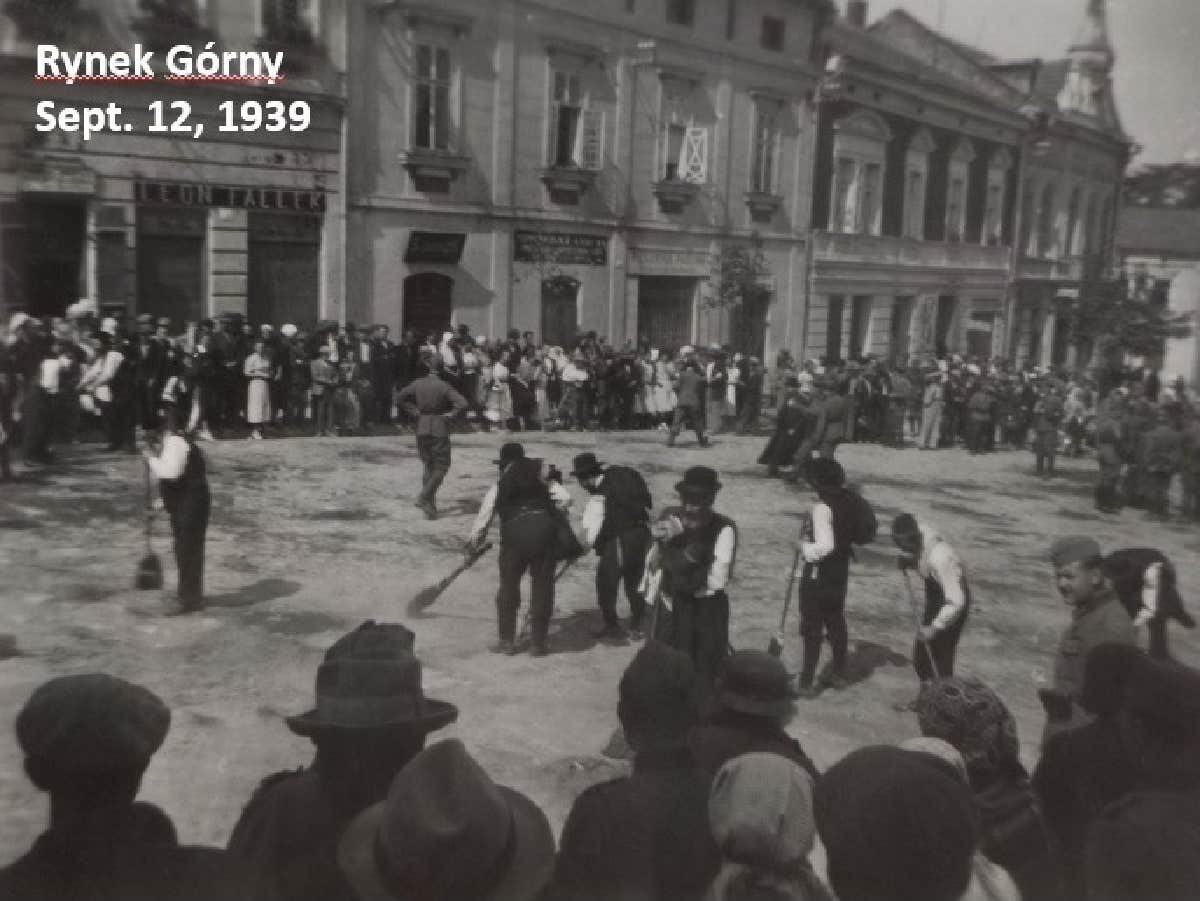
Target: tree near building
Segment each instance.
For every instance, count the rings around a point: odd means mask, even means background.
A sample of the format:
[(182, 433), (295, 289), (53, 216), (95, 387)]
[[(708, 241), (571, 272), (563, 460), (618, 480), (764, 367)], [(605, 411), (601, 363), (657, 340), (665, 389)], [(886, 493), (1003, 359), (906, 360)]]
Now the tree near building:
[(756, 231), (744, 240), (725, 240), (718, 254), (714, 255), (713, 272), (710, 281), (712, 290), (704, 299), (703, 304), (710, 309), (723, 309), (729, 311), (731, 336), (738, 349), (756, 355), (762, 355), (764, 341), (766, 309), (771, 293), (768, 283), (772, 275), (764, 253), (762, 239)]

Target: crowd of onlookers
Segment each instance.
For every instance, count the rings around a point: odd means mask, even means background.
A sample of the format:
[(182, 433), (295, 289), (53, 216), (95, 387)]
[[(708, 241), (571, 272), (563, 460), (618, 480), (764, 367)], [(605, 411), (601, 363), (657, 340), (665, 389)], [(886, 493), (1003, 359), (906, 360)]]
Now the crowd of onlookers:
[(50, 799), (50, 825), (21, 859), (0, 870), (0, 898), (232, 899), (657, 899), (664, 901), (952, 901), (1193, 899), (1200, 884), (1200, 672), (1125, 645), (1101, 644), (1086, 658), (1082, 726), (1048, 737), (1032, 775), (1021, 763), (1015, 718), (999, 695), (978, 679), (954, 676), (926, 683), (915, 706), (918, 735), (895, 746), (878, 744), (853, 751), (822, 772), (785, 727), (797, 713), (788, 676), (780, 660), (760, 650), (731, 652), (710, 700), (703, 710), (690, 657), (654, 640), (638, 651), (619, 682), (617, 714), (631, 766), (628, 775), (594, 784), (575, 799), (557, 841), (545, 815), (527, 795), (495, 782), (459, 739), (433, 740), (433, 734), (459, 718), (454, 704), (425, 696), (412, 631), (372, 620), (335, 642), (319, 665), (314, 708), (286, 719), (289, 728), (315, 745), (310, 765), (266, 777), (240, 814), (225, 850), (182, 846), (165, 811), (136, 799), (143, 773), (168, 732), (171, 711), (148, 689), (102, 674), (56, 677), (34, 691), (15, 721), (27, 775)]
[(101, 434), (110, 450), (133, 449), (138, 428), (155, 431), (172, 424), (202, 438), (353, 435), (410, 428), (396, 395), (431, 367), (466, 398), (471, 406), (462, 429), (678, 429), (681, 374), (693, 369), (685, 405), (700, 434), (755, 434), (771, 414), (777, 435), (761, 460), (776, 471), (815, 451), (830, 456), (839, 443), (860, 441), (928, 449), (961, 445), (973, 453), (1028, 446), (1037, 454), (1037, 472), (1051, 474), (1057, 453), (1074, 456), (1093, 448), (1102, 467), (1096, 506), (1111, 511), (1126, 503), (1165, 515), (1172, 477), (1181, 477), (1184, 515), (1200, 518), (1200, 424), (1181, 379), (1161, 387), (1154, 372), (1069, 373), (951, 355), (886, 363), (878, 359), (798, 362), (782, 350), (768, 372), (761, 360), (727, 346), (655, 348), (646, 340), (617, 348), (590, 331), (564, 347), (540, 345), (532, 332), (509, 331), (504, 339), (470, 335), (469, 327), (421, 336), (409, 331), (393, 342), (388, 327), (322, 321), (310, 329), (291, 324), (254, 326), (235, 313), (178, 328), (168, 319), (100, 317), (92, 303), (81, 300), (61, 318), (39, 321), (17, 313), (0, 339), (0, 477), (8, 476), (10, 447), (18, 444), (28, 465), (49, 462), (54, 445)]

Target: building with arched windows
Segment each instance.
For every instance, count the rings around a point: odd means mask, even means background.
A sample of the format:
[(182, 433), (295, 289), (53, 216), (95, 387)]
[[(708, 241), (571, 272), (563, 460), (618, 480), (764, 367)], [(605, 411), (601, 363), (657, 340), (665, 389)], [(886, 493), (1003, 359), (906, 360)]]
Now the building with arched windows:
[(1113, 208), (1131, 146), (1117, 118), (1110, 83), (1113, 59), (1101, 0), (1088, 0), (1084, 28), (1065, 60), (1007, 62), (944, 37), (900, 9), (868, 25), (866, 2), (850, 0), (845, 18), (829, 26), (830, 57), (818, 97), (810, 277), (803, 351), (806, 358), (846, 359), (874, 355), (887, 359), (946, 354), (1011, 359), (1020, 364), (1068, 364), (1087, 358), (1090, 349), (1074, 347), (1064, 326), (1068, 304), (1086, 302), (1088, 285), (1113, 276)]

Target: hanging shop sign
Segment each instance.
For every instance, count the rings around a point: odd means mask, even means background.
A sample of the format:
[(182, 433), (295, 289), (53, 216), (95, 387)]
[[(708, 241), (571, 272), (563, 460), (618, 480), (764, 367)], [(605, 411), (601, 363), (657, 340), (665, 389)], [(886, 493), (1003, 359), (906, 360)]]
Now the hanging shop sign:
[(326, 209), (325, 191), (319, 190), (306, 190), (252, 186), (240, 186), (198, 183), (135, 181), (135, 201), (142, 205), (156, 205), (212, 207), (309, 213), (324, 213)]
[(419, 231), (411, 231), (404, 258), (405, 263), (433, 263), (456, 264), (461, 260), (467, 235), (462, 233), (443, 233)]

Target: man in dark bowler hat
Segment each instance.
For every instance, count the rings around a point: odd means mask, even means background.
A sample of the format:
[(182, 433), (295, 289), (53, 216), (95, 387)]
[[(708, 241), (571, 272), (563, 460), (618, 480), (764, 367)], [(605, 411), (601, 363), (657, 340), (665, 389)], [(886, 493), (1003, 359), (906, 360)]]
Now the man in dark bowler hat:
[(721, 487), (717, 472), (709, 467), (695, 466), (685, 471), (683, 479), (675, 485), (681, 501), (681, 506), (667, 508), (652, 528), (652, 535), (657, 541), (647, 558), (647, 570), (660, 573), (662, 594), (671, 601), (671, 645), (690, 655), (698, 675), (698, 687), (705, 702), (712, 691), (728, 648), (729, 600), (726, 590), (733, 569), (737, 545), (736, 524), (713, 510), (716, 495)]
[(338, 640), (327, 652), (316, 676), (316, 705), (310, 712), (286, 718), (289, 729), (314, 743), (317, 753), (309, 767), (267, 776), (247, 805), (230, 838), (229, 853), (253, 874), (257, 899), (337, 899), (355, 897), (337, 863), (338, 841), (348, 825), (366, 808), (383, 800), (396, 774), (422, 750), (429, 734), (457, 720), (456, 706), (423, 695), (421, 664), (413, 654), (414, 634), (402, 625), (368, 621)]
[(158, 448), (154, 437), (144, 455), (151, 472), (158, 480), (160, 493), (171, 523), (178, 574), (178, 608), (171, 612), (184, 614), (203, 610), (203, 576), (206, 535), (210, 512), (211, 498), (204, 457), (193, 439), (177, 423), (171, 422), (172, 429)]
[(24, 770), (35, 785), (50, 795), (50, 825), (24, 856), (0, 871), (0, 898), (61, 900), (90, 898), (153, 899), (162, 898), (201, 899), (250, 897), (230, 861), (219, 850), (179, 846), (172, 821), (156, 806), (135, 800), (146, 768), (168, 732), (171, 712), (156, 695), (142, 687), (105, 674), (92, 673), (54, 678), (36, 689), (16, 718), (16, 737), (24, 757)]
[(802, 767), (816, 780), (820, 774), (800, 744), (785, 731), (785, 725), (794, 717), (796, 710), (789, 674), (779, 659), (761, 649), (738, 650), (727, 658), (717, 684), (715, 709), (691, 731), (688, 744), (698, 765), (714, 776), (727, 761), (743, 754), (758, 752), (774, 753), (791, 760)]
[(421, 363), (425, 374), (402, 389), (398, 397), (398, 405), (417, 421), (416, 436), (418, 452), (424, 466), (422, 489), (416, 503), (428, 519), (437, 519), (436, 494), (450, 467), (451, 461), (450, 420), (461, 416), (469, 406), (467, 400), (449, 384), (438, 377), (436, 363), (432, 357), (423, 357)]
[(592, 452), (575, 456), (572, 474), (591, 495), (582, 517), (585, 544), (594, 549), (600, 559), (596, 571), (597, 600), (605, 623), (596, 637), (619, 638), (623, 636), (616, 610), (617, 591), (622, 579), (630, 609), (630, 637), (640, 639), (645, 610), (645, 600), (640, 591), (646, 555), (650, 545), (649, 512), (653, 505), (650, 493), (640, 473), (630, 467), (601, 464)]
[(559, 525), (559, 512), (570, 506), (571, 498), (562, 485), (552, 479), (551, 468), (540, 459), (528, 458), (521, 443), (510, 442), (503, 445), (496, 463), (500, 470), (499, 479), (486, 494), (467, 542), (468, 550), (482, 546), (493, 518), (498, 514), (500, 519), (499, 591), (496, 597), (499, 641), (490, 648), (494, 653), (517, 654), (516, 634), (517, 616), (521, 601), (520, 590), (522, 577), (528, 571), (532, 583), (530, 604), (532, 632), (532, 656), (543, 656), (548, 653), (547, 636), (554, 603), (554, 569), (556, 561), (556, 536)]
[(157, 430), (159, 426), (157, 414), (163, 385), (165, 381), (166, 347), (154, 334), (155, 320), (150, 314), (142, 314), (137, 317), (137, 333), (131, 344), (134, 356), (135, 387), (137, 416), (140, 427), (145, 430)]

